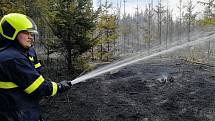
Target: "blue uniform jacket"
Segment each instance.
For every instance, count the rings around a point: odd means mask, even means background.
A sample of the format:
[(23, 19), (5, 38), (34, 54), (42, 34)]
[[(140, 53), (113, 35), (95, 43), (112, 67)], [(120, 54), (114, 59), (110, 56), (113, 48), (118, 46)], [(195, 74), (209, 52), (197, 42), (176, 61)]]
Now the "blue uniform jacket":
[(36, 50), (35, 52), (34, 48), (31, 47), (28, 51), (28, 54), (27, 55), (29, 59), (32, 63), (38, 72), (41, 73), (41, 72), (43, 68), (37, 57)]
[(54, 82), (49, 81), (44, 79), (42, 75), (36, 70), (35, 66), (29, 58), (28, 56), (28, 52), (20, 47), (18, 46), (10, 45), (5, 49), (0, 51), (0, 120), (7, 121), (38, 121), (39, 119), (40, 112), (39, 111), (39, 102), (42, 96), (52, 96), (56, 95), (57, 91), (57, 84)]

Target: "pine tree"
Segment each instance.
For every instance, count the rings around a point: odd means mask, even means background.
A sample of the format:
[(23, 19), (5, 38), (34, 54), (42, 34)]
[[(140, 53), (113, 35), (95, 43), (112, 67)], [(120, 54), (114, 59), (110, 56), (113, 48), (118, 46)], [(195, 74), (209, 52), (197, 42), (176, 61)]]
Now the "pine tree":
[(97, 18), (97, 14), (93, 11), (92, 5), (92, 1), (90, 0), (72, 0), (74, 1), (66, 0), (51, 0), (50, 3), (50, 11), (49, 15), (50, 19), (49, 18), (50, 27), (52, 30), (55, 36), (56, 36), (61, 40), (57, 42), (58, 47), (61, 51), (65, 53), (65, 57), (67, 61), (67, 66), (69, 70), (74, 71), (75, 69), (74, 61), (82, 54), (89, 50), (93, 45), (94, 43), (92, 37), (91, 39), (92, 32), (95, 26), (95, 19)]
[[(100, 34), (101, 33), (102, 33), (100, 37), (98, 39), (100, 46), (100, 60), (104, 59), (103, 58), (103, 55), (105, 55), (107, 59), (108, 62), (111, 55), (112, 55), (112, 51), (115, 51), (112, 46), (115, 44), (115, 40), (116, 40), (118, 36), (116, 32), (117, 25), (117, 21), (116, 15), (112, 14), (109, 14), (108, 12), (111, 6), (111, 4), (108, 4), (107, 0), (104, 5), (102, 7), (102, 11), (100, 15), (98, 24), (97, 28)], [(106, 44), (106, 48), (105, 46)]]

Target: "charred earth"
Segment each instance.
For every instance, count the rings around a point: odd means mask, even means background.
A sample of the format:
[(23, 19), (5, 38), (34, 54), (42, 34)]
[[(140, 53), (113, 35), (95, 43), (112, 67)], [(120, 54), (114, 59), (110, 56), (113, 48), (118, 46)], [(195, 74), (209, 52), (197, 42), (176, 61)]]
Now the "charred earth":
[(131, 65), (114, 72), (115, 73), (107, 74), (89, 80), (85, 82), (74, 85), (71, 90), (61, 96), (53, 98), (45, 99), (41, 102), (43, 109), (43, 117), (45, 121), (215, 121), (215, 68), (209, 65), (193, 63), (182, 60), (166, 59), (156, 59), (149, 62), (143, 62)]

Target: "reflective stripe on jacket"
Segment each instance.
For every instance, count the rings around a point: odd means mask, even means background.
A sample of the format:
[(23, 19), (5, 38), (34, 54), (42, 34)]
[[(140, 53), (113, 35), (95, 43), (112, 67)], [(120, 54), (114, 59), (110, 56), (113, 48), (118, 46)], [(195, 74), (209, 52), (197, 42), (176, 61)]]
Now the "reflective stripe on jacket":
[(43, 68), (37, 57), (37, 55), (34, 49), (34, 48), (31, 47), (29, 50), (27, 55), (29, 59), (32, 63), (38, 72), (41, 73), (41, 72)]

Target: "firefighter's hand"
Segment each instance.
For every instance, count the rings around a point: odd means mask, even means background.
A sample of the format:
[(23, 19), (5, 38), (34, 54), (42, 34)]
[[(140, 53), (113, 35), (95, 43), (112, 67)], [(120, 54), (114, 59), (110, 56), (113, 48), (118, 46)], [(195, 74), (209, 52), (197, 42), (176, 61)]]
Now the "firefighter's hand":
[(66, 91), (71, 88), (72, 85), (70, 81), (62, 81), (58, 83), (57, 82), (58, 88), (58, 92), (61, 93), (65, 92)]

